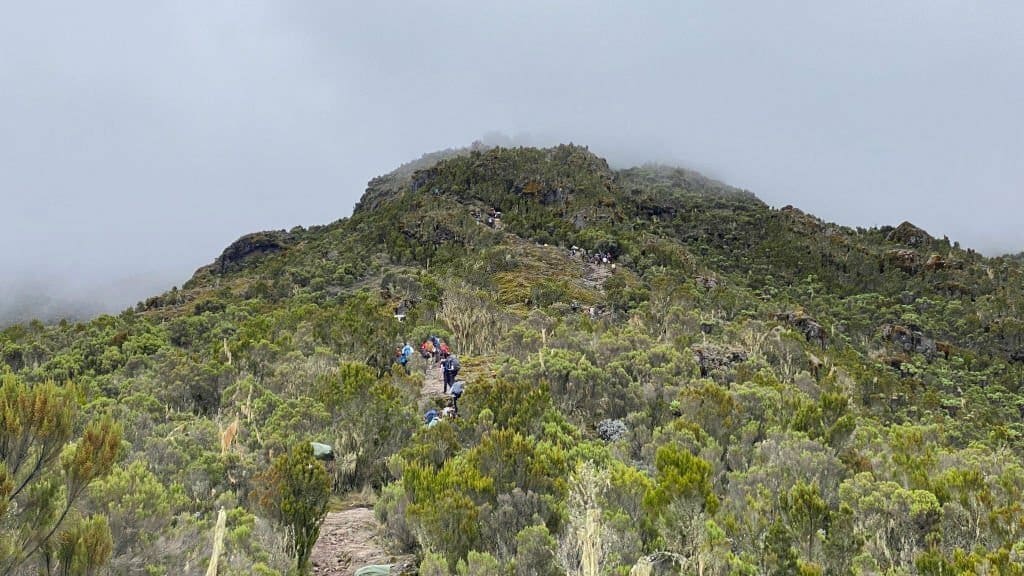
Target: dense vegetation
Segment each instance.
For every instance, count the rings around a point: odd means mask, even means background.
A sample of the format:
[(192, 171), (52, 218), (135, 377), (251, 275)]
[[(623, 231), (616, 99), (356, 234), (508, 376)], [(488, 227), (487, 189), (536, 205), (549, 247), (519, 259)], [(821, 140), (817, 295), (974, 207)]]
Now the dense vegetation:
[[(376, 511), (397, 551), (418, 554), (420, 574), (1024, 574), (1024, 389), (1024, 282), (1020, 257), (986, 258), (908, 224), (867, 230), (830, 225), (791, 207), (773, 210), (751, 195), (682, 170), (651, 165), (617, 172), (581, 147), (554, 148), (474, 150), (432, 157), (373, 181), (352, 217), (326, 226), (256, 234), (240, 239), (187, 283), (121, 314), (78, 323), (12, 325), (0, 335), (0, 556), (27, 560), (17, 569), (89, 573), (204, 574), (214, 547), (217, 510), (226, 510), (218, 574), (286, 574), (304, 564), (329, 492), (376, 498)], [(423, 427), (422, 371), (408, 375), (391, 365), (395, 345), (437, 333), (454, 343), (468, 384), (459, 420)], [(306, 449), (313, 440), (332, 444), (339, 458), (324, 477)], [(614, 266), (585, 262), (571, 247), (609, 254)], [(17, 408), (39, 403), (30, 432)], [(23, 515), (35, 511), (40, 529), (27, 530)], [(26, 480), (35, 462), (54, 472)], [(495, 227), (485, 222), (493, 209), (503, 214)], [(40, 488), (15, 491), (23, 480)]]

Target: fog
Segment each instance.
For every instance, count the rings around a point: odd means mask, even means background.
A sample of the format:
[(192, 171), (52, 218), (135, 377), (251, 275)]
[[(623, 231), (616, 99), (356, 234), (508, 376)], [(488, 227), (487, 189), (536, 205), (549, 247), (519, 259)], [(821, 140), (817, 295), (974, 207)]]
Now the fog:
[(989, 254), (1024, 250), (1024, 229), (1016, 223), (1024, 203), (1024, 4), (1009, 1), (721, 2), (646, 2), (522, 1), (503, 4), (437, 0), (430, 2), (196, 2), (10, 3), (0, 23), (0, 317), (116, 311), (188, 279), (194, 269), (213, 260), (228, 243), (250, 231), (325, 223), (350, 214), (368, 180), (428, 151), (469, 144), (487, 134), (540, 144), (570, 141), (586, 145), (619, 166), (655, 161), (686, 166), (754, 192), (773, 206), (791, 205), (847, 225), (897, 224), (903, 219)]

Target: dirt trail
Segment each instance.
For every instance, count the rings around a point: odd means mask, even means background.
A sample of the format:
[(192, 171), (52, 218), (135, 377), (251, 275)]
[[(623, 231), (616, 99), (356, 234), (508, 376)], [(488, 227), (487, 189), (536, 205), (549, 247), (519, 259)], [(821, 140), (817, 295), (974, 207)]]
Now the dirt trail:
[(426, 368), (424, 376), (423, 385), (421, 389), (421, 397), (427, 399), (434, 399), (444, 397), (443, 388), (443, 378), (439, 362), (432, 363)]
[[(406, 564), (415, 561), (412, 556), (396, 557), (388, 552), (381, 534), (381, 528), (372, 510), (366, 507), (353, 507), (345, 510), (329, 512), (321, 528), (320, 535), (311, 555), (312, 576), (351, 576), (360, 568), (373, 564)], [(443, 383), (439, 363), (432, 363), (427, 369), (422, 362), (418, 362), (413, 369), (425, 370), (421, 392), (421, 402), (426, 403), (445, 396), (442, 391)]]
[(604, 282), (613, 274), (613, 270), (609, 264), (597, 264), (588, 262), (584, 264), (584, 284), (591, 288), (599, 289), (603, 287)]
[(346, 510), (328, 513), (321, 529), (320, 535), (311, 555), (312, 575), (317, 576), (351, 576), (358, 569), (370, 564), (393, 564), (401, 562), (405, 558), (397, 558), (388, 552), (381, 539), (380, 527), (371, 508), (355, 507)]

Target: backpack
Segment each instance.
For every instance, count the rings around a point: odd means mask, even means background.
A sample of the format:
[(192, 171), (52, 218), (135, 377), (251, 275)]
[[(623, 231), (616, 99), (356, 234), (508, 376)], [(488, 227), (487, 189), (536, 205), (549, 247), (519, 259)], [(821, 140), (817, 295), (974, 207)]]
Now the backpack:
[(457, 357), (453, 356), (449, 356), (449, 371), (453, 372), (457, 372), (461, 367), (460, 363)]

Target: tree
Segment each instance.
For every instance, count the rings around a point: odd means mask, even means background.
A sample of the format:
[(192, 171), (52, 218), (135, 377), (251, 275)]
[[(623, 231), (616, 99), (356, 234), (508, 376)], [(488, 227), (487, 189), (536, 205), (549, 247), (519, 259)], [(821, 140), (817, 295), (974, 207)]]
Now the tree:
[(526, 527), (518, 533), (516, 538), (517, 544), (514, 566), (515, 576), (560, 576), (561, 572), (556, 563), (555, 549), (557, 544), (544, 525)]
[(60, 573), (64, 576), (94, 576), (100, 573), (101, 568), (106, 564), (111, 556), (113, 548), (113, 542), (111, 532), (106, 518), (100, 515), (96, 515), (78, 523), (74, 528), (61, 534), (57, 551)]
[(800, 547), (805, 559), (814, 561), (819, 541), (827, 531), (830, 515), (830, 510), (827, 504), (821, 496), (819, 487), (815, 484), (800, 480), (787, 492), (780, 495), (780, 506), (785, 516), (789, 528), (794, 539), (794, 544)]
[[(107, 416), (86, 424), (81, 437), (72, 443), (77, 416), (77, 389), (72, 385), (58, 386), (52, 382), (30, 387), (11, 375), (0, 376), (0, 575), (6, 576), (30, 559), (49, 550), (72, 510), (92, 481), (108, 473), (119, 455), (122, 429)], [(110, 546), (104, 543), (103, 533), (110, 534), (105, 520), (93, 518), (60, 535), (60, 568), (68, 573), (86, 573), (105, 563), (110, 554)]]
[(331, 486), (329, 475), (323, 465), (314, 458), (311, 444), (301, 443), (292, 446), (288, 452), (277, 457), (258, 482), (261, 487), (257, 494), (259, 504), (273, 519), (291, 531), (292, 538), (291, 547), (297, 568), (302, 575), (308, 573), (308, 560), (318, 538), (321, 525), (326, 515)]

